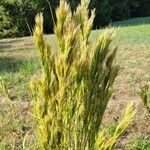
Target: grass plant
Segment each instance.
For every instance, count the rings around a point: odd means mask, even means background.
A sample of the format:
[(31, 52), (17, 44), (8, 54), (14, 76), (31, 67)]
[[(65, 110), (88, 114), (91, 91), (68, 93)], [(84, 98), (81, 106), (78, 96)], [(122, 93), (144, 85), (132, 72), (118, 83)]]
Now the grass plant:
[(147, 109), (150, 114), (150, 100), (149, 87), (150, 86), (146, 85), (142, 88), (140, 95), (143, 102), (143, 103)]
[[(64, 0), (60, 0), (60, 4), (56, 11), (56, 15), (57, 21), (54, 30), (59, 45), (58, 50), (53, 50), (49, 41), (45, 40), (43, 34), (43, 19), (42, 14), (38, 14), (35, 19), (36, 23), (33, 34), (35, 43), (38, 50), (39, 56), (41, 63), (41, 75), (35, 76), (32, 80), (30, 86), (32, 91), (33, 107), (36, 123), (37, 121), (38, 141), (39, 148), (47, 150), (52, 149), (60, 150), (61, 149), (90, 150), (97, 149), (101, 150), (104, 149), (112, 149), (112, 148), (121, 134), (127, 127), (133, 119), (134, 113), (131, 106), (127, 108), (124, 118), (116, 128), (114, 135), (106, 141), (106, 146), (103, 145), (104, 141), (100, 139), (102, 133), (100, 129), (104, 113), (113, 92), (113, 84), (118, 73), (119, 67), (114, 64), (114, 59), (116, 54), (117, 48), (110, 48), (110, 45), (113, 39), (115, 30), (112, 28), (105, 29), (95, 42), (90, 42), (89, 39), (95, 15), (95, 10), (89, 12), (88, 7), (90, 0), (81, 0), (81, 4), (77, 8), (75, 12), (71, 12), (71, 9), (68, 3)], [(102, 146), (96, 144), (98, 139), (98, 141)]]

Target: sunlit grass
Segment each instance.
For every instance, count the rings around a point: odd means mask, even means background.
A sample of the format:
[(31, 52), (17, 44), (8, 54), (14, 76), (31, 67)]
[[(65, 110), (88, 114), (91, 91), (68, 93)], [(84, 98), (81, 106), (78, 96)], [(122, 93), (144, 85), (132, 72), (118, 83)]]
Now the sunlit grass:
[[(146, 83), (150, 84), (150, 72), (149, 74), (150, 66), (150, 29), (149, 18), (145, 18), (141, 19), (137, 19), (126, 21), (116, 23), (121, 25), (117, 32), (115, 40), (113, 45), (119, 45), (119, 49), (117, 54), (116, 63), (121, 66), (121, 70), (118, 78), (115, 83), (115, 92), (114, 94), (117, 100), (111, 101), (114, 105), (123, 105), (129, 101), (133, 100), (136, 104), (136, 106), (139, 110), (139, 113), (137, 117), (137, 121), (135, 125), (138, 129), (137, 134), (144, 134), (148, 128), (147, 123), (150, 123), (150, 121), (143, 110), (143, 105), (140, 105), (138, 99), (139, 94), (138, 94), (140, 87)], [(30, 100), (29, 82), (31, 77), (34, 73), (38, 73), (39, 67), (39, 63), (37, 59), (37, 55), (34, 47), (32, 41), (32, 37), (25, 37), (27, 38), (10, 39), (6, 39), (0, 40), (0, 75), (5, 79), (8, 84), (11, 96), (13, 101), (18, 102), (24, 101), (25, 102)], [(54, 47), (57, 48), (57, 43), (54, 35), (45, 35), (51, 42)], [(21, 131), (22, 125), (23, 124), (30, 126), (28, 120), (26, 123), (23, 117), (20, 122), (18, 122), (17, 126), (17, 130)], [(98, 35), (102, 30), (98, 30), (92, 32), (91, 40), (95, 40)], [(9, 123), (5, 130), (10, 129), (11, 123)], [(8, 116), (8, 120), (12, 121), (11, 116)], [(2, 105), (0, 105), (0, 111), (3, 111)], [(1, 133), (4, 133), (4, 130), (0, 130), (0, 135), (2, 135)], [(8, 130), (8, 137), (12, 131)], [(134, 126), (132, 130), (134, 136)], [(16, 125), (14, 122), (13, 129)], [(20, 104), (25, 105), (24, 102)], [(118, 113), (117, 108), (116, 109), (116, 113)], [(2, 98), (1, 94), (0, 96), (1, 100)], [(4, 146), (1, 143), (0, 146)], [(147, 136), (146, 134), (142, 136)], [(141, 123), (139, 123), (139, 119)]]

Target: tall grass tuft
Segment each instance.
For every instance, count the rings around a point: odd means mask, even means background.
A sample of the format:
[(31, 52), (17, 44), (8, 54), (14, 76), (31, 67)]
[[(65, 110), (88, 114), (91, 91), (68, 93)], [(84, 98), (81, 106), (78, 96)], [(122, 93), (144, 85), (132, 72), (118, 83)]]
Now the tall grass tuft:
[(9, 92), (8, 87), (4, 79), (0, 76), (0, 92), (4, 95), (2, 96), (6, 97), (6, 99), (10, 101), (11, 97), (10, 99), (10, 95)]
[(131, 104), (127, 106), (125, 113), (122, 119), (118, 124), (116, 127), (114, 132), (112, 136), (110, 136), (106, 133), (106, 129), (103, 129), (105, 130), (99, 132), (96, 142), (96, 150), (112, 150), (110, 149), (114, 148), (114, 146), (116, 142), (120, 136), (125, 130), (129, 125), (133, 119), (136, 112), (134, 110)]
[(150, 97), (149, 86), (148, 85), (144, 85), (146, 86), (142, 87), (140, 95), (143, 102), (143, 103), (147, 109), (150, 114)]
[[(59, 47), (58, 50), (52, 48), (50, 42), (43, 38), (43, 19), (42, 14), (38, 14), (35, 19), (36, 24), (34, 30), (34, 40), (39, 53), (39, 57), (41, 61), (41, 75), (34, 77), (31, 82), (31, 86), (33, 102), (34, 113), (37, 124), (39, 148), (47, 150), (51, 149), (60, 150), (66, 149), (83, 150), (93, 150), (96, 146), (98, 136), (100, 132), (100, 128), (104, 113), (113, 91), (113, 83), (118, 73), (119, 67), (113, 64), (117, 48), (110, 48), (110, 45), (114, 36), (115, 30), (112, 28), (105, 29), (103, 32), (95, 42), (91, 42), (89, 39), (95, 15), (95, 9), (89, 12), (88, 8), (90, 1), (88, 0), (81, 0), (81, 4), (77, 8), (75, 12), (71, 12), (70, 5), (64, 0), (60, 0), (60, 4), (56, 11), (56, 16), (57, 22), (54, 29), (54, 32), (57, 38)], [(131, 121), (133, 111), (128, 116), (128, 120), (124, 119), (123, 124), (127, 121), (127, 125), (121, 126), (124, 130)], [(117, 134), (121, 131), (116, 129)]]

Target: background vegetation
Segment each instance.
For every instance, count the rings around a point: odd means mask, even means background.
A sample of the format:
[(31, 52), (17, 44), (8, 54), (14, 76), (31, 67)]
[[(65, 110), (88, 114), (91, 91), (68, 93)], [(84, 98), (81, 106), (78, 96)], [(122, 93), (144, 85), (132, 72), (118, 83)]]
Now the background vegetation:
[[(39, 12), (43, 12), (45, 20), (44, 24), (44, 28), (46, 33), (51, 33), (53, 30), (53, 24), (52, 17), (49, 6), (48, 2), (50, 3), (52, 10), (53, 14), (59, 3), (59, 0), (19, 0), (21, 1), (15, 0), (1, 0), (0, 3), (1, 8), (0, 10), (0, 14), (5, 17), (0, 17), (0, 22), (1, 26), (0, 31), (0, 38), (7, 37), (31, 35), (29, 27), (32, 29), (34, 23), (34, 19), (35, 15)], [(113, 21), (123, 20), (135, 17), (149, 16), (150, 14), (150, 1), (148, 0), (92, 0), (90, 4), (90, 9), (96, 8), (96, 17), (94, 23), (94, 28), (99, 28), (105, 26), (109, 24)], [(71, 4), (71, 6), (72, 10), (76, 9), (76, 7), (80, 2), (80, 0), (68, 0)], [(8, 24), (6, 28), (6, 23), (9, 21), (9, 26)], [(14, 33), (13, 35), (10, 33)]]

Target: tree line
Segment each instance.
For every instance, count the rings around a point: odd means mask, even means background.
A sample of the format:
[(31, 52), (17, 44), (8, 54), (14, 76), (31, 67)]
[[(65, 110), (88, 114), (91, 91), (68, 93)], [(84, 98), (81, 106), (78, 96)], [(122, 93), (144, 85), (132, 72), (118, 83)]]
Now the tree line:
[[(53, 19), (53, 17), (55, 22), (55, 14), (54, 12), (58, 5), (60, 0), (1, 0), (0, 5), (0, 38), (26, 36), (31, 34), (33, 28), (35, 15), (39, 12), (42, 12), (45, 20), (44, 23), (44, 28), (46, 33), (52, 33), (54, 24)], [(123, 20), (135, 17), (139, 17), (150, 16), (150, 1), (148, 0), (91, 0), (90, 7), (90, 9), (96, 8), (96, 17), (94, 23), (94, 28), (98, 28), (103, 27), (108, 25), (113, 21)], [(80, 3), (80, 0), (68, 0), (70, 3), (72, 10), (75, 10), (77, 5)]]

